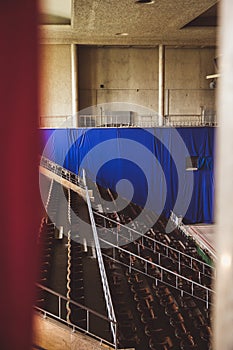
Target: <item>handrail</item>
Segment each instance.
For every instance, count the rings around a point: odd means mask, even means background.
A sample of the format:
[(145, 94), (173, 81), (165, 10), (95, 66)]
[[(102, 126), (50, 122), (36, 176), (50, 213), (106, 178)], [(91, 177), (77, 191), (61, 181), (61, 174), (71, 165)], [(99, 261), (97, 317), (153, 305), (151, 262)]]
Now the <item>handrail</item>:
[[(197, 298), (206, 302), (207, 309), (210, 303), (209, 299), (210, 293), (214, 293), (215, 295), (215, 291), (211, 289), (185, 277), (179, 274), (151, 261), (139, 256), (136, 254), (117, 246), (112, 243), (105, 240), (101, 238), (98, 239), (103, 242), (105, 243), (103, 244), (107, 244), (112, 248), (117, 249), (123, 252), (124, 253), (129, 255), (130, 259), (129, 258), (130, 264), (130, 265), (125, 264), (129, 269), (130, 270), (133, 268), (140, 272), (142, 271), (132, 266), (132, 261), (131, 257), (133, 257), (139, 259), (143, 264), (144, 265), (146, 274), (150, 277), (160, 281), (164, 283), (163, 276), (163, 272), (165, 272), (174, 276), (175, 276), (176, 284), (175, 286), (167, 282), (165, 283), (169, 285), (172, 287), (182, 291), (183, 292), (191, 295)], [(178, 287), (178, 279), (183, 280), (191, 284), (191, 289), (192, 293), (191, 294), (187, 292), (187, 291), (183, 289)], [(150, 265), (157, 268), (157, 269), (161, 270), (161, 277), (155, 277), (147, 273), (148, 271), (148, 265)], [(198, 297), (194, 294), (194, 286), (196, 286), (206, 291), (206, 297), (205, 299)], [(113, 254), (113, 260), (117, 260), (115, 256)], [(112, 258), (111, 255), (110, 258)]]
[[(151, 248), (147, 246), (145, 246), (148, 252), (149, 251), (155, 253), (159, 253), (161, 257), (166, 257), (170, 258), (173, 262), (177, 262), (178, 263), (179, 273), (180, 271), (182, 266), (190, 268), (193, 268), (192, 260), (196, 260), (202, 264), (202, 262), (197, 259), (190, 256), (188, 256), (191, 260), (190, 266), (185, 264), (181, 260), (181, 255), (186, 255), (181, 252), (177, 250), (172, 248), (169, 246), (162, 243), (160, 244), (165, 247), (166, 247), (165, 253), (159, 252), (156, 251), (156, 249), (155, 244), (153, 245), (154, 249)], [(130, 243), (124, 243), (123, 246), (133, 242), (132, 241), (131, 239), (121, 234), (118, 231), (114, 233), (116, 236), (117, 247), (119, 247), (119, 236), (120, 237), (124, 238), (123, 239), (128, 241)], [(137, 246), (139, 256), (141, 256), (141, 252), (143, 244), (143, 241), (140, 243), (134, 240), (134, 244), (138, 245)], [(177, 251), (178, 255), (178, 260), (177, 260), (173, 257), (169, 256), (168, 252), (170, 251), (168, 250), (173, 250)], [(112, 232), (111, 228), (101, 227), (103, 226), (97, 226), (98, 228), (106, 230), (112, 233), (114, 232)], [(199, 273), (204, 276), (208, 276), (210, 275), (204, 273), (204, 268), (203, 271)], [(150, 237), (142, 235), (142, 240), (143, 238), (145, 239), (150, 238)], [(159, 244), (160, 242), (157, 241), (152, 239), (154, 243)], [(204, 264), (210, 267), (212, 267), (207, 264)]]
[[(58, 311), (57, 315), (48, 311), (43, 308), (36, 305), (33, 305), (35, 309), (41, 312), (46, 316), (47, 315), (51, 316), (51, 317), (60, 321), (67, 325), (68, 327), (72, 327), (73, 331), (78, 330), (84, 331), (87, 334), (101, 342), (109, 346), (114, 346), (116, 350), (115, 344), (97, 335), (90, 331), (90, 315), (93, 315), (103, 320), (116, 327), (116, 321), (105, 316), (92, 309), (66, 297), (59, 293), (54, 291), (53, 290), (38, 283), (36, 283), (36, 287), (37, 287), (41, 290), (47, 292), (56, 297), (57, 297), (58, 303)], [(62, 315), (62, 299), (64, 302), (68, 302), (73, 305), (85, 311), (86, 313), (86, 327), (84, 327), (78, 326), (71, 322), (67, 322), (66, 317), (65, 319)]]
[[(104, 115), (100, 115), (80, 114), (78, 117), (78, 123), (81, 128), (103, 128), (114, 127), (123, 128), (125, 127), (130, 128), (147, 127), (145, 128), (154, 127), (169, 127), (173, 126), (186, 127), (201, 126), (199, 127), (208, 126), (213, 126), (217, 125), (216, 119), (214, 116), (210, 118), (203, 118), (203, 114), (171, 114), (165, 115), (163, 125), (160, 125), (158, 116), (157, 114), (153, 114), (143, 117), (139, 120), (132, 120), (128, 117), (122, 118), (122, 116)], [(178, 121), (174, 120), (170, 120), (173, 118), (178, 118), (184, 119)]]
[[(116, 228), (120, 226), (133, 232), (136, 233), (137, 236), (142, 237), (142, 241), (144, 236), (149, 240), (163, 247), (167, 250), (173, 251), (177, 253), (179, 257), (179, 259), (181, 255), (186, 257), (186, 258), (190, 259), (190, 264), (192, 268), (192, 261), (195, 261), (203, 266), (203, 274), (206, 274), (204, 273), (205, 269), (205, 266), (211, 268), (215, 273), (215, 267), (209, 264), (198, 259), (180, 251), (175, 248), (171, 247), (166, 244), (159, 241), (136, 230), (128, 226), (126, 226), (118, 221), (115, 220), (105, 216), (105, 215), (100, 213), (97, 211), (95, 211), (95, 215), (102, 217), (105, 220), (107, 220), (115, 224)], [(175, 260), (179, 263), (181, 261), (180, 260)], [(114, 203), (114, 199), (111, 195), (111, 197)], [(101, 196), (99, 195), (100, 200), (101, 200)], [(152, 227), (151, 230), (153, 230)]]
[[(107, 309), (108, 313), (110, 319), (113, 319), (116, 323), (116, 319), (114, 310), (111, 296), (106, 273), (100, 246), (99, 239), (96, 227), (93, 213), (90, 199), (87, 186), (86, 183), (85, 171), (83, 168), (83, 178), (84, 186), (86, 193), (86, 197), (88, 208), (94, 239), (97, 256), (98, 263), (100, 272), (105, 299)], [(114, 327), (112, 323), (111, 326), (111, 330), (113, 337), (115, 348), (117, 345), (117, 338), (116, 327)]]
[[(190, 237), (191, 235), (185, 226), (182, 221), (179, 220), (179, 219), (173, 211), (171, 211), (171, 214), (170, 219), (177, 227), (177, 228), (187, 236)], [(210, 250), (207, 246), (204, 246), (204, 248), (208, 250), (209, 254), (210, 253), (214, 260), (217, 260), (217, 256), (211, 251)], [(198, 244), (202, 243), (202, 245), (204, 245), (203, 242), (198, 242)], [(215, 269), (213, 266), (212, 268), (215, 270)]]
[(116, 321), (105, 316), (90, 308), (75, 301), (71, 299), (69, 299), (63, 295), (47, 287), (40, 284), (41, 283), (37, 283), (34, 285), (39, 288), (46, 291), (47, 292), (61, 298), (62, 299), (66, 301), (70, 301), (72, 304), (89, 312), (95, 315), (96, 316), (101, 318), (107, 321), (111, 322), (115, 324), (116, 322)]
[(84, 188), (83, 185), (82, 178), (81, 178), (76, 174), (58, 164), (53, 161), (49, 159), (44, 156), (41, 156), (41, 158), (40, 165), (56, 174), (57, 175), (61, 177), (63, 177), (63, 175), (67, 175), (66, 180), (80, 187)]
[(200, 260), (178, 250), (163, 243), (144, 234), (134, 229), (124, 225), (119, 222), (114, 220), (114, 219), (109, 218), (106, 216), (100, 213), (95, 211), (95, 215), (99, 216), (105, 219), (105, 220), (109, 220), (109, 221), (114, 223), (117, 226), (122, 226), (123, 228), (133, 232), (140, 237), (145, 237), (155, 243), (171, 250), (177, 253), (190, 259), (190, 260), (194, 260), (199, 263), (210, 268), (214, 270), (215, 268), (207, 263)]
[(178, 278), (176, 278), (176, 284), (175, 286), (172, 284), (164, 280), (162, 274), (162, 278), (159, 279), (159, 278), (149, 274), (147, 270), (143, 271), (136, 267), (132, 265), (130, 266), (116, 258), (106, 254), (106, 253), (101, 254), (106, 258), (107, 258), (122, 265), (128, 269), (129, 269), (129, 273), (132, 270), (138, 273), (140, 273), (154, 280), (155, 280), (157, 286), (157, 284), (158, 280), (164, 284), (168, 286), (176, 289), (180, 291), (182, 296), (183, 296), (184, 293), (196, 298), (197, 299), (206, 302), (206, 307), (208, 308), (212, 303), (210, 300), (210, 292), (213, 293), (215, 292), (209, 289), (206, 290), (206, 299), (204, 299), (194, 294), (194, 291), (192, 287), (192, 292), (190, 293), (187, 291), (182, 290), (184, 289), (179, 288), (178, 283)]

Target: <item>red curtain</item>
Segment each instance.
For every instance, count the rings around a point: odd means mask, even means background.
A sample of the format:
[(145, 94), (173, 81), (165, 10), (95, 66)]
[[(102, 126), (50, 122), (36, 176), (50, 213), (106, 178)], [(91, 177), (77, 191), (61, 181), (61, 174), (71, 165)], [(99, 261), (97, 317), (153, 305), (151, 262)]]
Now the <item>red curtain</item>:
[(1, 227), (0, 234), (0, 350), (24, 350), (31, 349), (32, 309), (34, 294), (34, 283), (37, 257), (36, 246), (36, 237), (39, 225), (38, 211), (39, 195), (38, 185), (37, 154), (38, 147), (37, 136), (38, 106), (37, 45), (37, 15), (36, 0), (8, 0), (0, 2), (0, 111), (1, 115), (0, 138), (0, 160), (1, 164), (0, 177), (0, 212), (1, 218), (0, 223)]

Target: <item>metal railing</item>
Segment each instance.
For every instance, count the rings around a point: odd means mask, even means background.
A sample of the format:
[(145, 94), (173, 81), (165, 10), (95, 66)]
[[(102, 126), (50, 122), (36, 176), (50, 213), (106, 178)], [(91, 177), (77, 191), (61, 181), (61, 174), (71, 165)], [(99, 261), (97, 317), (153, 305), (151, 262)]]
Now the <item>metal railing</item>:
[[(138, 244), (140, 251), (144, 245), (145, 241), (148, 240), (153, 245), (153, 249), (149, 248), (148, 249), (156, 253), (156, 245), (158, 249), (160, 247), (163, 252), (162, 256), (171, 257), (170, 252), (176, 253), (173, 255), (178, 255), (178, 259), (172, 259), (178, 263), (180, 267), (181, 264), (188, 267), (192, 267), (194, 262), (198, 263), (199, 267), (201, 266), (200, 270), (202, 270), (202, 274), (206, 275), (206, 269), (211, 269), (213, 277), (215, 274), (215, 268), (209, 264), (202, 261), (178, 250), (155, 239), (134, 229), (124, 225), (98, 212), (95, 212), (95, 215), (100, 217), (104, 219), (105, 221), (109, 221), (113, 223), (117, 228), (117, 226), (122, 228), (122, 230), (127, 230), (129, 237), (125, 236), (115, 229), (114, 232), (110, 229), (111, 233), (115, 235), (116, 245), (119, 246), (119, 241), (123, 246), (122, 241), (125, 240), (126, 244), (131, 242), (135, 242), (135, 244)], [(182, 263), (182, 259), (185, 260), (185, 259), (190, 261), (189, 266)], [(141, 244), (134, 240), (141, 238)], [(105, 226), (103, 229), (107, 229)], [(145, 244), (146, 248), (148, 246)]]
[(217, 122), (215, 116), (212, 116), (200, 114), (167, 114), (163, 119), (163, 125), (160, 124), (159, 120), (158, 115), (151, 115), (140, 117), (140, 116), (136, 119), (128, 117), (124, 117), (115, 115), (78, 115), (78, 123), (79, 127), (90, 128), (96, 128), (100, 127), (104, 128), (113, 127), (139, 127), (143, 128), (150, 127), (185, 127), (208, 126), (216, 126)]
[(79, 127), (85, 127), (83, 128), (94, 127), (100, 127), (104, 128), (111, 127), (158, 127), (159, 125), (158, 115), (150, 115), (140, 118), (140, 120), (135, 120), (135, 121), (131, 118), (126, 116), (126, 117), (119, 116), (115, 115), (106, 115), (102, 116), (98, 115), (79, 115), (78, 119), (78, 123)]
[(41, 156), (40, 165), (59, 176), (76, 185), (77, 186), (84, 188), (83, 182), (81, 178), (76, 174), (70, 171), (58, 164), (54, 162), (43, 156)]
[[(96, 215), (102, 218), (104, 222), (108, 221), (114, 224), (115, 227), (119, 227), (123, 231), (127, 230), (129, 237), (122, 235), (118, 230), (114, 231), (114, 234), (118, 243), (120, 242), (119, 236), (124, 240), (129, 242), (133, 242), (139, 246), (139, 250), (141, 250), (145, 240), (149, 241), (153, 245), (153, 249), (147, 248), (154, 252), (156, 251), (156, 246), (162, 250), (164, 256), (171, 257), (170, 254), (172, 252), (176, 255), (178, 255), (178, 259), (172, 259), (178, 262), (179, 266), (182, 264), (181, 259), (184, 260), (189, 261), (189, 265), (183, 264), (183, 266), (192, 267), (194, 261), (198, 264), (202, 274), (206, 276), (206, 270), (211, 269), (213, 278), (216, 276), (216, 269), (211, 265), (205, 262), (204, 262), (197, 258), (195, 258), (188, 254), (180, 251), (179, 250), (159, 241), (151, 237), (144, 233), (142, 233), (134, 228), (129, 227), (130, 223), (126, 226), (119, 222), (113, 219), (109, 218), (95, 210), (95, 215)], [(117, 212), (117, 208), (113, 196), (109, 190), (109, 194), (115, 206), (116, 214)], [(97, 194), (99, 197), (99, 201), (103, 204), (101, 200), (102, 198), (100, 194), (97, 186), (96, 185)], [(140, 238), (141, 240), (141, 244), (135, 241)], [(147, 231), (151, 231), (154, 235), (153, 229), (151, 228)], [(137, 220), (134, 220), (134, 223), (137, 223)], [(179, 218), (177, 216), (176, 223)], [(104, 229), (108, 229), (105, 226)], [(143, 226), (143, 232), (145, 230)], [(177, 223), (174, 225), (177, 226)]]
[[(104, 243), (105, 247), (111, 248), (109, 254), (107, 249), (103, 255), (126, 266), (130, 270), (128, 271), (134, 270), (140, 273), (144, 273), (145, 274), (156, 281), (160, 281), (182, 292), (182, 294), (185, 293), (205, 302), (207, 309), (211, 303), (212, 305), (212, 295), (215, 294), (214, 290), (205, 286), (204, 286), (199, 283), (189, 279), (177, 273), (151, 261), (139, 256), (138, 255), (127, 250), (117, 246), (112, 243), (100, 238), (98, 239)], [(116, 252), (123, 253), (125, 261), (128, 256), (128, 263), (123, 262), (118, 259)], [(156, 270), (156, 276), (152, 276), (151, 272), (153, 269)], [(167, 277), (174, 282), (174, 283), (167, 281)], [(189, 290), (185, 289), (188, 285)], [(141, 263), (137, 265), (135, 262)]]
[[(125, 246), (133, 242), (136, 247), (137, 252), (139, 257), (145, 255), (145, 248), (148, 253), (158, 254), (159, 258), (162, 264), (162, 260), (161, 258), (165, 257), (171, 259), (173, 263), (177, 263), (178, 267), (178, 273), (182, 275), (182, 268), (189, 268), (194, 269), (194, 262), (198, 263), (198, 270), (199, 280), (204, 276), (209, 277), (209, 273), (206, 272), (207, 268), (210, 268), (212, 277), (215, 277), (215, 269), (210, 265), (180, 251), (165, 244), (160, 242), (140, 233), (140, 237), (132, 236), (132, 232), (128, 229), (129, 237), (126, 236), (110, 228), (104, 228), (100, 227), (98, 231), (100, 237), (102, 229), (109, 233), (109, 237), (111, 237), (111, 242), (114, 237), (116, 247)], [(146, 241), (153, 243), (152, 244), (153, 248), (149, 247)], [(189, 259), (190, 263), (188, 266), (187, 259), (184, 263), (184, 258)], [(172, 255), (171, 252), (176, 254), (177, 258)], [(136, 240), (140, 239), (140, 243)]]
[[(96, 251), (99, 268), (104, 294), (107, 310), (109, 318), (115, 321), (116, 323), (116, 319), (114, 310), (110, 291), (107, 277), (104, 264), (101, 250), (100, 246), (99, 239), (96, 227), (93, 213), (90, 199), (87, 186), (86, 183), (85, 171), (83, 168), (83, 181), (86, 192), (86, 197), (89, 214), (92, 228)], [(112, 323), (111, 326), (111, 330), (113, 337), (114, 343), (116, 349), (117, 343), (117, 336), (116, 329)]]
[[(212, 299), (213, 290), (180, 274), (170, 270), (166, 268), (161, 265), (161, 258), (164, 254), (158, 253), (158, 264), (155, 263), (127, 250), (122, 248), (119, 244), (119, 239), (120, 235), (117, 229), (113, 232), (115, 238), (116, 244), (112, 243), (105, 239), (99, 237), (99, 241), (102, 242), (104, 247), (110, 247), (113, 251), (113, 259), (111, 253), (108, 257), (121, 263), (123, 263), (116, 259), (116, 250), (124, 253), (129, 256), (129, 264), (123, 264), (128, 267), (130, 272), (132, 268), (133, 269), (139, 272), (143, 272), (134, 266), (133, 267), (132, 261), (133, 261), (132, 257), (139, 260), (143, 264), (144, 273), (150, 277), (155, 279), (156, 281), (159, 280), (164, 283), (181, 291), (181, 293), (185, 293), (197, 298), (205, 302), (207, 309), (211, 303), (210, 299)], [(165, 252), (166, 251), (172, 250), (178, 254), (179, 258), (178, 262), (180, 269), (181, 261), (181, 254), (190, 259), (191, 267), (194, 260), (201, 264), (205, 272), (205, 266), (212, 269), (214, 268), (212, 266), (200, 260), (181, 252), (174, 248), (172, 248), (167, 245), (148, 237), (136, 230), (128, 227), (102, 214), (95, 212), (95, 215), (101, 216), (104, 220), (108, 220), (113, 223), (114, 223), (115, 227), (122, 227), (133, 234), (130, 238), (132, 243), (134, 235), (143, 239), (149, 239), (162, 246), (166, 248)], [(151, 275), (148, 271), (148, 267), (152, 268), (157, 268), (160, 272), (160, 277), (155, 277)], [(169, 283), (164, 280), (164, 274), (168, 275), (175, 280), (173, 284)], [(190, 285), (190, 292), (182, 288), (182, 282), (186, 283)], [(202, 290), (202, 296), (199, 296)], [(123, 236), (123, 240), (127, 237)], [(106, 253), (102, 255), (107, 256)], [(113, 236), (111, 234), (111, 239)]]
[[(170, 219), (183, 234), (188, 237), (193, 237), (190, 233), (187, 228), (183, 223), (181, 219), (178, 217), (176, 215), (172, 210), (171, 213)], [(212, 259), (215, 261), (217, 260), (217, 256), (211, 251), (207, 245), (204, 245), (204, 243), (199, 241), (198, 244), (199, 245), (200, 245), (210, 253)], [(212, 268), (216, 275), (215, 269), (213, 266)]]
[[(103, 337), (97, 335), (92, 328), (91, 324), (95, 324), (99, 320), (105, 321), (109, 324), (109, 328), (112, 327), (115, 329), (115, 334), (117, 331), (117, 325), (116, 321), (105, 316), (100, 314), (99, 313), (64, 296), (40, 284), (36, 284), (38, 291), (38, 295), (40, 291), (41, 292), (48, 297), (54, 299), (56, 307), (51, 311), (45, 309), (45, 307), (41, 307), (37, 305), (34, 306), (35, 309), (42, 313), (45, 317), (48, 316), (61, 322), (71, 328), (72, 328), (72, 331), (81, 331), (88, 335), (97, 340), (102, 344), (105, 344), (114, 348), (117, 349), (116, 343), (103, 338)], [(77, 325), (71, 322), (66, 320), (66, 314), (63, 310), (67, 302), (69, 302), (71, 306), (76, 307), (78, 311), (82, 310), (85, 314), (85, 317), (81, 325)]]
[(173, 114), (169, 114), (164, 117), (164, 126), (171, 127), (195, 127), (212, 126), (216, 126), (217, 124), (216, 117), (211, 115), (212, 116), (209, 116), (201, 114), (190, 114), (184, 115), (176, 114), (178, 115)]

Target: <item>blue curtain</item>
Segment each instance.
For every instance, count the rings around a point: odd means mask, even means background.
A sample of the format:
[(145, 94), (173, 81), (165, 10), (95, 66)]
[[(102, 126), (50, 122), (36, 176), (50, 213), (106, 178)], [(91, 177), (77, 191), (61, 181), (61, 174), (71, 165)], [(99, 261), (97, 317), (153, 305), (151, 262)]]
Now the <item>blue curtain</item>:
[[(77, 174), (84, 168), (89, 178), (103, 186), (116, 190), (120, 195), (132, 200), (137, 204), (147, 207), (157, 213), (162, 213), (169, 217), (172, 209), (178, 215), (183, 216), (186, 223), (206, 222), (210, 224), (213, 220), (213, 207), (214, 185), (213, 169), (214, 151), (214, 128), (209, 127), (197, 128), (150, 128), (146, 129), (136, 128), (113, 128), (40, 130), (44, 143), (41, 150), (47, 157)], [(186, 160), (187, 156), (198, 156), (198, 171), (186, 171)]]

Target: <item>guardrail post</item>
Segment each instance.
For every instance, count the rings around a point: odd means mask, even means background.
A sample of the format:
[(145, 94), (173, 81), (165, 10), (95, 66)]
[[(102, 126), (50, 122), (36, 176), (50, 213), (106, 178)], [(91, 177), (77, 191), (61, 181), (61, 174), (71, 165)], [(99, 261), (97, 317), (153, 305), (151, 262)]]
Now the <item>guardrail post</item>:
[(58, 314), (60, 320), (61, 318), (61, 298), (59, 295), (58, 300)]
[(86, 328), (88, 334), (89, 332), (89, 310), (87, 310), (86, 315)]
[(209, 305), (209, 292), (207, 288), (206, 290), (206, 309), (208, 309)]
[(181, 266), (180, 255), (180, 251), (178, 254), (178, 259), (179, 259), (178, 264), (178, 268), (179, 274), (181, 270)]

